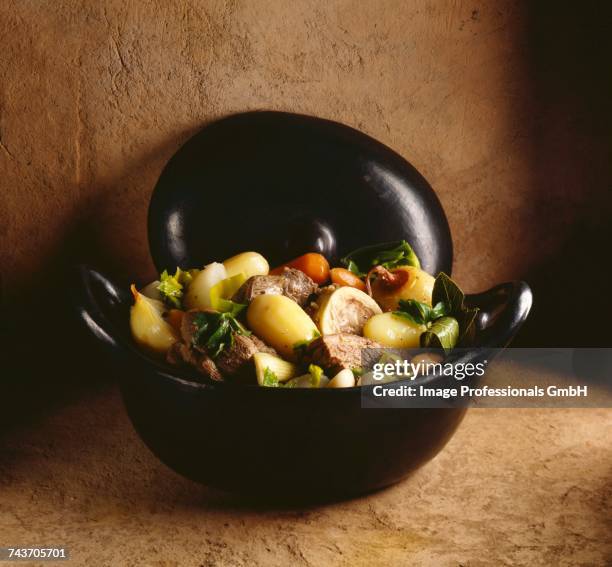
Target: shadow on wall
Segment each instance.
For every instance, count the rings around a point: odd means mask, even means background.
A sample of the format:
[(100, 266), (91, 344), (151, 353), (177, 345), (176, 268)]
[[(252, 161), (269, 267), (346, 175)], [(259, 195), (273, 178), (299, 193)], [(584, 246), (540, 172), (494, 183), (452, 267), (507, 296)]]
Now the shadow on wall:
[(86, 390), (97, 387), (112, 378), (111, 368), (105, 364), (106, 356), (100, 356), (100, 348), (85, 330), (78, 319), (71, 303), (70, 290), (74, 282), (73, 266), (82, 262), (93, 265), (106, 273), (126, 275), (125, 261), (119, 260), (122, 243), (114, 234), (112, 223), (108, 222), (114, 215), (111, 193), (127, 179), (139, 177), (139, 173), (166, 161), (179, 146), (195, 132), (191, 130), (162, 144), (143, 155), (118, 179), (108, 180), (103, 187), (91, 191), (93, 198), (84, 203), (74, 214), (62, 237), (34, 279), (22, 279), (10, 297), (1, 297), (0, 328), (0, 363), (2, 370), (0, 385), (0, 400), (11, 400), (0, 411), (0, 431), (5, 427), (25, 422), (44, 411), (78, 398)]
[[(612, 311), (612, 287), (608, 278), (612, 238), (612, 75), (609, 71), (612, 37), (609, 30), (612, 19), (612, 4), (601, 2), (576, 3), (564, 2), (535, 2), (529, 4), (527, 53), (536, 124), (532, 167), (536, 184), (534, 208), (546, 224), (571, 223), (570, 237), (549, 260), (524, 277), (534, 289), (534, 305), (531, 317), (515, 342), (515, 346), (595, 346), (599, 347), (612, 346), (612, 327), (608, 321)], [(570, 199), (572, 218), (554, 218), (557, 213), (555, 202)]]

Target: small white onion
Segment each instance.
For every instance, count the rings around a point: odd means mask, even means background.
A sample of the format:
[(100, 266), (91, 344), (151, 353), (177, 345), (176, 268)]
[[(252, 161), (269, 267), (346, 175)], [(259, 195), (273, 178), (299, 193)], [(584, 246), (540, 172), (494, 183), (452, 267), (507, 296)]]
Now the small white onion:
[(346, 368), (338, 373), (331, 379), (327, 385), (328, 388), (340, 388), (351, 387), (355, 386), (355, 378), (353, 373), (350, 369)]
[(158, 289), (160, 282), (159, 280), (156, 280), (143, 287), (140, 291), (143, 295), (154, 300), (161, 301), (162, 297)]
[(223, 264), (215, 262), (207, 265), (194, 277), (189, 286), (184, 298), (184, 303), (187, 309), (211, 309), (211, 304), (210, 291), (212, 287), (227, 277), (226, 269)]

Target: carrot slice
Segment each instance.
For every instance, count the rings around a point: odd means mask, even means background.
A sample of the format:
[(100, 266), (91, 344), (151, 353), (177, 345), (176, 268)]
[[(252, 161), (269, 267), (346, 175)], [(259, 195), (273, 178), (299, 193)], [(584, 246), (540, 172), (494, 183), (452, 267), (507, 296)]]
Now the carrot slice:
[(366, 285), (360, 278), (348, 269), (338, 267), (330, 270), (331, 282), (336, 285), (353, 287), (362, 291), (366, 291)]
[(177, 309), (170, 309), (166, 315), (166, 320), (176, 331), (180, 333), (181, 325), (185, 312), (181, 310)]

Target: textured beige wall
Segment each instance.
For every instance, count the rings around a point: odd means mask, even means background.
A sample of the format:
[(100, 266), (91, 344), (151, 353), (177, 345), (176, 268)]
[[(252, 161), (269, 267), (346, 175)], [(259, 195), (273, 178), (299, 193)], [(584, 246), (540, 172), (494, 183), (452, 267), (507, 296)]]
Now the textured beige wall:
[(593, 86), (579, 76), (583, 66), (600, 75), (592, 54), (585, 54), (581, 25), (598, 16), (511, 2), (283, 1), (223, 2), (117, 2), (7, 1), (0, 8), (2, 55), (0, 59), (0, 169), (2, 261), (5, 294), (9, 296), (42, 269), (60, 267), (74, 257), (95, 258), (119, 272), (141, 277), (152, 273), (144, 234), (148, 196), (164, 163), (187, 137), (208, 121), (231, 112), (265, 108), (291, 110), (335, 119), (364, 130), (406, 156), (432, 183), (448, 212), (456, 248), (455, 274), (471, 291), (510, 277), (525, 277), (562, 246), (577, 218), (589, 218), (592, 197), (603, 194), (602, 171), (609, 172), (605, 143), (593, 148), (593, 129), (602, 123)]
[(235, 2), (226, 0), (201, 2), (119, 2), (6, 1), (0, 9), (0, 36), (2, 40), (0, 110), (0, 164), (2, 271), (7, 295), (42, 268), (64, 262), (73, 255), (100, 259), (118, 271), (141, 276), (151, 273), (145, 234), (145, 216), (149, 194), (164, 163), (187, 137), (208, 121), (234, 111), (267, 108), (297, 111), (335, 119), (364, 130), (403, 154), (431, 181), (448, 212), (456, 247), (455, 273), (469, 289), (481, 288), (506, 278), (523, 276), (559, 247), (584, 198), (580, 165), (568, 159), (574, 150), (564, 130), (577, 103), (562, 89), (548, 94), (537, 91), (540, 70), (551, 63), (544, 60), (533, 72), (532, 17), (525, 5), (509, 2), (428, 2), (378, 1), (287, 2), (277, 1)]

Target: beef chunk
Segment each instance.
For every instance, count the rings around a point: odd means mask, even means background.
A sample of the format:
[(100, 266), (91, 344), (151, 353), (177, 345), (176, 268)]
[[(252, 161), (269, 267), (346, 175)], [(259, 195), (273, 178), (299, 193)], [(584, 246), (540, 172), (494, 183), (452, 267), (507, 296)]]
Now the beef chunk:
[(283, 295), (283, 281), (281, 276), (264, 275), (256, 275), (249, 278), (237, 291), (232, 298), (233, 301), (240, 303), (249, 303), (256, 296), (265, 294), (278, 295)]
[(196, 351), (188, 345), (177, 340), (168, 351), (166, 355), (166, 359), (168, 363), (179, 366), (186, 365), (191, 366), (203, 374), (214, 380), (222, 381), (223, 377), (214, 361), (208, 355)]
[(200, 372), (210, 377), (211, 379), (219, 381), (223, 381), (223, 376), (214, 360), (207, 355), (205, 354), (200, 356), (196, 369)]
[(267, 352), (275, 355), (277, 353), (254, 335), (247, 336), (233, 333), (233, 344), (225, 347), (214, 360), (208, 355), (205, 347), (193, 342), (193, 338), (198, 329), (197, 318), (203, 311), (193, 310), (186, 313), (183, 318), (180, 331), (182, 341), (177, 342), (169, 351), (167, 357), (168, 362), (172, 364), (186, 364), (194, 367), (199, 371), (216, 380), (222, 380), (224, 375), (235, 375), (252, 357), (257, 352)]
[(202, 310), (194, 309), (185, 313), (182, 319), (180, 331), (181, 337), (184, 343), (190, 346), (194, 349), (202, 353), (207, 354), (206, 346), (201, 345), (194, 341), (194, 336), (199, 329), (198, 318), (201, 314), (210, 313), (218, 313), (213, 310)]
[[(360, 335), (344, 334), (327, 335), (316, 339), (309, 344), (306, 350), (306, 358), (310, 361), (333, 373), (337, 373), (344, 368), (368, 368), (379, 359), (378, 349), (383, 348), (377, 343)], [(366, 359), (362, 361), (362, 355)]]
[(166, 353), (166, 360), (169, 364), (177, 366), (186, 365), (184, 364), (195, 366), (197, 363), (197, 355), (186, 345), (180, 341), (176, 341)]
[(269, 346), (264, 342), (260, 338), (251, 333), (250, 338), (254, 343), (257, 348), (257, 351), (266, 353), (276, 355), (278, 354), (275, 349)]
[(222, 373), (229, 375), (235, 374), (258, 350), (254, 343), (249, 336), (241, 335), (234, 333), (233, 338), (233, 344), (226, 346), (224, 350), (217, 356), (215, 361)]
[(193, 345), (193, 338), (194, 334), (197, 330), (197, 326), (195, 323), (195, 319), (199, 312), (197, 310), (193, 310), (185, 313), (182, 319), (181, 324), (180, 331), (181, 337), (184, 343), (188, 345)]
[(256, 296), (265, 294), (284, 295), (295, 301), (300, 305), (304, 305), (312, 294), (316, 291), (318, 286), (305, 274), (299, 270), (291, 268), (285, 268), (281, 275), (261, 275), (253, 276), (247, 280), (235, 294), (233, 300), (240, 303), (248, 303)]
[(233, 344), (220, 352), (215, 361), (222, 373), (230, 375), (236, 374), (253, 356), (257, 352), (267, 352), (271, 354), (276, 354), (276, 351), (254, 335), (247, 336), (234, 333), (234, 337)]
[(311, 278), (301, 271), (293, 268), (285, 268), (280, 276), (283, 280), (283, 295), (287, 296), (295, 301), (300, 305), (304, 305), (312, 294), (315, 293), (318, 287)]

